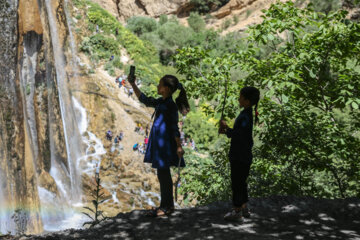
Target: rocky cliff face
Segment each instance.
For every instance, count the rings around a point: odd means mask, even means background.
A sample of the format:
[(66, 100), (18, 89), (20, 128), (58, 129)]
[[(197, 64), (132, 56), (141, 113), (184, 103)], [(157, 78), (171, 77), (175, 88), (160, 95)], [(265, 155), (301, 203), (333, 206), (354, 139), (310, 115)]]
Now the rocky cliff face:
[[(51, 156), (55, 156), (67, 168), (65, 144), (57, 90), (53, 56), (48, 23), (45, 9), (42, 1), (32, 0), (1, 0), (0, 5), (0, 26), (3, 30), (0, 34), (0, 124), (0, 195), (1, 232), (42, 232), (43, 226), (40, 211), (39, 187), (43, 187), (57, 195), (59, 191), (54, 180), (49, 173), (51, 168)], [(57, 15), (60, 24), (64, 25), (64, 14), (62, 10), (62, 1), (53, 1), (57, 6)], [(63, 35), (66, 36), (66, 27), (63, 27)], [(49, 146), (51, 142), (55, 142), (54, 147)]]
[[(30, 228), (32, 232), (38, 232), (42, 230), (41, 221), (39, 213), (39, 203), (37, 194), (36, 173), (29, 138), (29, 129), (26, 123), (27, 118), (23, 106), (25, 99), (21, 88), (20, 71), (17, 64), (23, 51), (18, 48), (20, 44), (19, 39), (22, 39), (23, 35), (20, 31), (18, 40), (18, 27), (17, 16), (18, 5), (17, 1), (1, 1), (1, 5), (0, 12), (2, 21), (1, 28), (6, 30), (0, 34), (1, 46), (0, 60), (2, 64), (0, 70), (0, 86), (2, 90), (1, 99), (1, 115), (6, 117), (0, 121), (0, 128), (2, 129), (0, 145), (1, 159), (1, 170), (0, 175), (1, 179), (2, 207), (7, 206), (10, 211), (3, 213), (5, 216), (6, 228), (12, 230), (16, 227), (16, 223), (11, 223), (10, 219), (10, 215), (19, 222), (22, 228), (20, 232)], [(25, 31), (31, 28), (32, 22), (25, 26), (19, 21), (20, 28)], [(19, 7), (23, 6), (24, 1), (19, 1)], [(20, 212), (14, 210), (22, 208)], [(1, 227), (4, 228), (4, 222)]]
[(96, 2), (115, 16), (117, 16), (120, 21), (125, 22), (129, 18), (133, 16), (137, 16), (141, 15), (145, 16), (158, 17), (163, 14), (174, 14), (178, 16), (186, 16), (193, 7), (189, 0), (97, 0), (93, 1)]

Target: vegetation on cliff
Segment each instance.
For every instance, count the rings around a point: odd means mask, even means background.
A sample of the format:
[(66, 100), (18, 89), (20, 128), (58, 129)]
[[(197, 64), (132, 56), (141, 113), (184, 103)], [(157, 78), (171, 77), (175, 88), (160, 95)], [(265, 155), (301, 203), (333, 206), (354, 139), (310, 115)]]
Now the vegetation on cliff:
[[(254, 162), (250, 176), (250, 191), (252, 196), (260, 196), (276, 194), (293, 195), (306, 195), (331, 198), (346, 197), (359, 197), (360, 147), (359, 129), (360, 115), (359, 109), (360, 101), (360, 68), (359, 64), (360, 48), (360, 24), (346, 19), (346, 12), (341, 10), (324, 14), (308, 9), (297, 9), (292, 2), (272, 5), (270, 9), (264, 12), (264, 23), (251, 27), (248, 33), (248, 46), (236, 53), (216, 58), (209, 55), (208, 51), (199, 47), (181, 49), (176, 57), (176, 66), (184, 76), (183, 80), (190, 95), (196, 98), (206, 98), (210, 105), (208, 114), (218, 119), (222, 108), (221, 101), (224, 97), (224, 83), (228, 82), (228, 98), (226, 103), (225, 114), (228, 119), (233, 119), (237, 113), (238, 109), (236, 100), (241, 86), (252, 85), (261, 88), (263, 98), (260, 105), (260, 124), (256, 129), (257, 142), (254, 151)], [(207, 182), (201, 172), (209, 176), (217, 175), (224, 178), (222, 182), (228, 182), (228, 178), (218, 174), (218, 170), (227, 165), (226, 156), (219, 161), (214, 161), (213, 168), (206, 166), (207, 172), (199, 170), (199, 166), (191, 172), (190, 167), (185, 186), (186, 191), (198, 193), (207, 188), (205, 183), (200, 191), (197, 182)], [(243, 76), (235, 81), (230, 80), (229, 71), (235, 68), (241, 70)], [(271, 49), (270, 53), (259, 58), (255, 55), (265, 45)], [(203, 200), (216, 198), (214, 191), (209, 191)], [(223, 192), (223, 186), (218, 187)]]
[[(74, 1), (76, 7), (87, 11), (86, 17), (86, 19), (82, 19), (80, 14), (77, 20), (82, 21), (83, 27), (77, 29), (77, 32), (83, 36), (82, 43), (79, 49), (88, 54), (93, 62), (97, 63), (101, 60), (107, 62), (105, 67), (109, 74), (115, 76), (115, 70), (120, 69), (128, 71), (129, 66), (123, 66), (120, 60), (121, 56), (121, 49), (125, 49), (130, 56), (133, 63), (137, 68), (137, 78), (142, 80), (143, 87), (143, 91), (148, 94), (153, 95), (156, 93), (156, 85), (159, 79), (166, 73), (176, 73), (175, 69), (170, 67), (164, 66), (160, 63), (156, 48), (149, 42), (143, 41), (126, 28), (113, 16), (97, 4), (87, 0), (78, 0)], [(113, 61), (108, 61), (111, 56), (115, 56)], [(93, 66), (97, 68), (97, 64)]]

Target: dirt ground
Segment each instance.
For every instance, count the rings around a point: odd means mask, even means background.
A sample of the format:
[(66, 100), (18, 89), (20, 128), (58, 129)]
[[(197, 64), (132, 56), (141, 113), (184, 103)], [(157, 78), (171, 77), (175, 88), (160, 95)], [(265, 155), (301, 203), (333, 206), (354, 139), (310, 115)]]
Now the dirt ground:
[(91, 229), (77, 230), (73, 229), (33, 236), (25, 236), (13, 238), (2, 237), (1, 239), (100, 239), (183, 239), (195, 240), (200, 239), (240, 239), (249, 240), (292, 239), (296, 240), (309, 239), (322, 239), (326, 240), (333, 239), (360, 240), (360, 199), (355, 198), (340, 200), (315, 199), (308, 197), (276, 197), (250, 199), (250, 206), (252, 213), (251, 219), (245, 219), (244, 223), (225, 222), (222, 217), (229, 209), (231, 203), (218, 203), (202, 207), (179, 209), (170, 217), (160, 218), (145, 217), (145, 210), (138, 210), (127, 213), (120, 213), (115, 217), (105, 221)]

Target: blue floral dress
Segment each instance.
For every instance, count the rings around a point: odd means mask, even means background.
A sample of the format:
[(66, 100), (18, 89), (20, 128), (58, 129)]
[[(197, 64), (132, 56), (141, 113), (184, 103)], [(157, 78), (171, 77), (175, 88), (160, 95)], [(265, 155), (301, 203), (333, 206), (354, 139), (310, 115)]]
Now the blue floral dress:
[[(178, 126), (178, 110), (177, 106), (171, 96), (165, 99), (161, 98), (156, 99), (151, 97), (147, 97), (142, 92), (139, 98), (140, 102), (144, 103), (148, 107), (155, 107), (155, 118), (150, 132), (149, 139), (145, 155), (144, 162), (151, 163), (153, 168), (161, 169), (170, 168), (170, 166), (178, 166), (179, 162), (179, 158), (177, 154), (177, 147), (175, 137), (180, 137), (180, 134)], [(180, 166), (184, 168), (185, 163), (183, 158), (181, 158)]]

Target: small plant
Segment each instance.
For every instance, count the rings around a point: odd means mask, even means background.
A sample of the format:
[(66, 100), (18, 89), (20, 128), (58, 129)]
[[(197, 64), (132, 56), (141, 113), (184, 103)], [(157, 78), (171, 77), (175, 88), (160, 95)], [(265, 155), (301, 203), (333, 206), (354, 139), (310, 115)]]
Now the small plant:
[(252, 11), (253, 10), (248, 9), (246, 12), (246, 18), (247, 18), (251, 15)]
[(239, 16), (235, 15), (233, 17), (233, 21), (234, 25), (238, 24), (239, 22)]
[(95, 70), (91, 68), (91, 69), (88, 70), (88, 74), (94, 74), (95, 72)]
[(90, 228), (101, 222), (105, 220), (107, 218), (103, 215), (103, 211), (100, 211), (99, 209), (99, 205), (103, 203), (106, 199), (102, 199), (105, 193), (101, 192), (103, 189), (100, 183), (101, 180), (100, 179), (97, 175), (95, 179), (96, 185), (96, 187), (93, 191), (92, 189), (91, 195), (94, 199), (93, 198), (92, 203), (94, 207), (94, 209), (93, 209), (89, 207), (83, 207), (88, 210), (95, 215), (93, 217), (89, 214), (85, 212), (81, 212), (85, 215), (91, 219), (92, 221), (85, 222), (83, 225), (83, 226), (88, 225), (90, 225)]
[(222, 27), (222, 29), (225, 30), (230, 27), (231, 23), (231, 19), (227, 19), (223, 22)]
[(26, 86), (26, 95), (30, 95), (31, 91), (31, 88), (29, 82)]
[(83, 17), (79, 14), (78, 15), (77, 14), (75, 18), (78, 20), (79, 20)]
[(111, 121), (114, 123), (116, 119), (116, 117), (115, 113), (111, 112)]
[(24, 235), (27, 229), (28, 216), (28, 212), (23, 209), (17, 208), (11, 218), (14, 220), (15, 226), (16, 235)]

